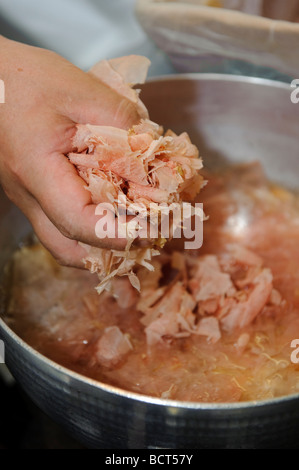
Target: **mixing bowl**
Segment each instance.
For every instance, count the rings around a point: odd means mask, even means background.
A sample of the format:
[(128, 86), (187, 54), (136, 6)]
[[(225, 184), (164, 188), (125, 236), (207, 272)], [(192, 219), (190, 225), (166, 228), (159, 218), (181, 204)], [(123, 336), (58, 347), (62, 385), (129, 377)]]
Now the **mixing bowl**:
[[(0, 336), (5, 344), (7, 365), (18, 382), (36, 404), (70, 433), (88, 447), (110, 449), (172, 449), (237, 448), (286, 448), (299, 445), (299, 395), (274, 399), (269, 401), (232, 404), (206, 404), (169, 401), (138, 395), (89, 379), (50, 361), (26, 344), (0, 319)], [(292, 89), (284, 84), (260, 79), (215, 75), (182, 75), (153, 80), (143, 87), (142, 97), (149, 109), (152, 119), (178, 132), (186, 130), (199, 147), (206, 166), (211, 168), (220, 167), (229, 163), (259, 160), (263, 165), (269, 178), (294, 189), (298, 188), (299, 155), (299, 105), (292, 104), (290, 97)], [(4, 267), (14, 250), (32, 229), (21, 214), (1, 193), (0, 202), (0, 272), (3, 278)]]

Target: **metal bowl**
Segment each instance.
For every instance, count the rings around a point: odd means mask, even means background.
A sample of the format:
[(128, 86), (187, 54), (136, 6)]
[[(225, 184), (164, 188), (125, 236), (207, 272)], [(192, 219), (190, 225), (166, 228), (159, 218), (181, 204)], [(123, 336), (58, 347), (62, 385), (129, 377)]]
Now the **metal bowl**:
[[(54, 363), (34, 350), (25, 343), (0, 319), (0, 336), (6, 345), (6, 363), (18, 382), (37, 405), (85, 445), (92, 448), (117, 449), (133, 449), (148, 448), (152, 449), (257, 448), (285, 448), (297, 446), (299, 441), (299, 395), (276, 399), (270, 401), (235, 404), (211, 404), (187, 403), (156, 399), (131, 393), (86, 378)], [(291, 89), (285, 84), (259, 79), (214, 75), (184, 75), (153, 80), (144, 86), (142, 96), (151, 113), (151, 118), (177, 131), (187, 130), (200, 148), (207, 167), (221, 166), (231, 162), (246, 162), (258, 159), (264, 166), (270, 179), (297, 189), (297, 177), (299, 166), (299, 105), (292, 104), (290, 99)], [(0, 200), (0, 271), (3, 276), (4, 266), (19, 243), (32, 229), (21, 214), (2, 194)]]

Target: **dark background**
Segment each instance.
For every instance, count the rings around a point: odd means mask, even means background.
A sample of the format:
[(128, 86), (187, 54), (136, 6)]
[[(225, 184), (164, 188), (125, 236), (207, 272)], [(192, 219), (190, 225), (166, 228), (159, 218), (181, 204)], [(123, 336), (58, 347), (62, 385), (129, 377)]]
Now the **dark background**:
[(43, 413), (27, 398), (18, 385), (11, 381), (8, 384), (0, 375), (0, 450), (25, 449), (84, 449), (81, 445), (73, 440), (56, 424)]

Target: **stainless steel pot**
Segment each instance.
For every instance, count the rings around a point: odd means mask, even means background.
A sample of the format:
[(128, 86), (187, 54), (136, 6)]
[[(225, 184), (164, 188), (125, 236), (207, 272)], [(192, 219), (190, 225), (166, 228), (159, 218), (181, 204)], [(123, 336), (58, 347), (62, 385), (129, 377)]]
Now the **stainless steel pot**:
[[(83, 377), (54, 363), (31, 348), (18, 337), (0, 319), (0, 336), (5, 342), (7, 364), (16, 379), (36, 404), (80, 441), (89, 447), (109, 449), (138, 448), (198, 449), (209, 448), (278, 448), (298, 446), (299, 441), (299, 395), (264, 402), (235, 404), (204, 404), (184, 403), (155, 399), (127, 392)], [(142, 96), (151, 113), (151, 118), (177, 131), (187, 130), (200, 148), (207, 167), (213, 167), (232, 162), (242, 162), (260, 159), (271, 179), (294, 188), (298, 188), (299, 154), (299, 105), (292, 104), (290, 99), (291, 89), (288, 85), (259, 79), (214, 75), (186, 75), (159, 79), (144, 85)], [(0, 205), (0, 269), (1, 273), (13, 250), (30, 230), (30, 226), (16, 208), (1, 194)]]

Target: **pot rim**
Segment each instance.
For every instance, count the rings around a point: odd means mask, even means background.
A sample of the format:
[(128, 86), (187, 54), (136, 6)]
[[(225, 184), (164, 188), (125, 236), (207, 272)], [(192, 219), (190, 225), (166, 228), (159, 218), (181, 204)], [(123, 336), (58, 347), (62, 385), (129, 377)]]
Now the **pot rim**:
[(48, 358), (39, 352), (19, 337), (5, 322), (1, 317), (0, 320), (0, 337), (3, 329), (9, 337), (21, 348), (36, 359), (42, 364), (60, 374), (64, 374), (68, 379), (72, 379), (90, 386), (95, 390), (99, 390), (123, 398), (141, 402), (145, 404), (154, 405), (170, 408), (209, 411), (229, 411), (248, 410), (268, 406), (274, 406), (280, 404), (285, 404), (294, 400), (299, 400), (299, 393), (267, 400), (232, 403), (212, 403), (190, 402), (162, 399), (140, 394), (122, 389), (90, 378), (63, 366)]
[[(210, 73), (177, 73), (179, 74), (174, 74), (154, 76), (148, 78), (145, 84), (141, 85), (142, 87), (154, 82), (173, 81), (185, 80), (198, 81), (221, 82), (221, 81), (247, 84), (260, 85), (274, 87), (288, 91), (292, 91), (291, 83), (259, 77), (249, 76), (234, 74)], [(293, 79), (290, 77), (291, 81)]]

